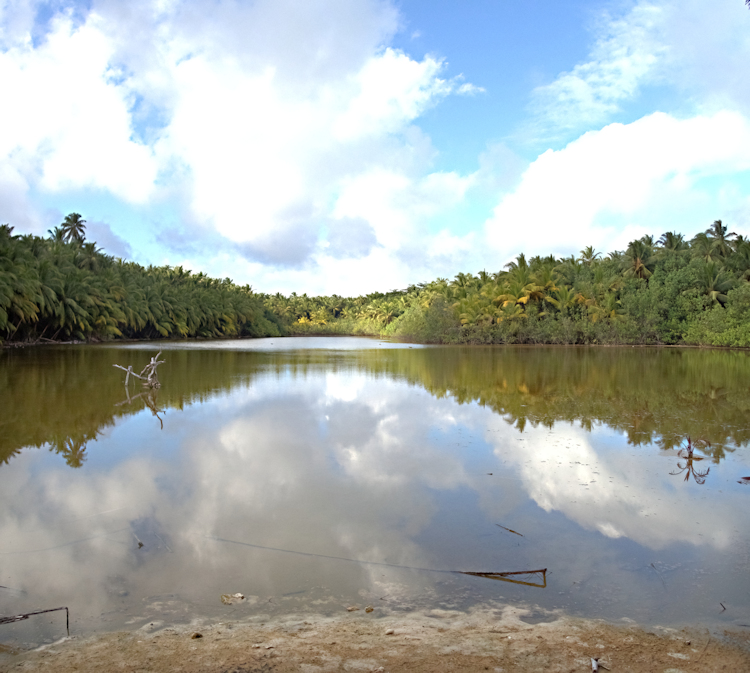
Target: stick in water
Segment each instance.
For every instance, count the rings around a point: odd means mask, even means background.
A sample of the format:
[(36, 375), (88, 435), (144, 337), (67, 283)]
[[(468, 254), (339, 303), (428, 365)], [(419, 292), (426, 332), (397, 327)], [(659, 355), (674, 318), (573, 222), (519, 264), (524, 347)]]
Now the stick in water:
[(67, 607), (58, 607), (60, 608), (49, 609), (37, 611), (9, 617), (0, 617), (0, 624), (13, 623), (25, 620), (32, 616), (56, 611), (65, 610), (66, 612), (66, 625), (67, 635), (70, 636), (69, 627), (69, 611)]

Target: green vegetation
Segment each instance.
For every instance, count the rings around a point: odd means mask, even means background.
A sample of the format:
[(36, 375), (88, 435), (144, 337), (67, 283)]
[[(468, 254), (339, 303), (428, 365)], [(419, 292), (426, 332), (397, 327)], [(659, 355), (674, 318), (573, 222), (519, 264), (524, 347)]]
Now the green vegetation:
[(10, 225), (0, 225), (0, 340), (10, 342), (206, 337), (277, 336), (288, 334), (340, 334), (385, 336), (428, 343), (469, 344), (679, 344), (750, 347), (750, 240), (729, 232), (719, 219), (689, 242), (676, 232), (666, 232), (656, 242), (651, 235), (631, 242), (626, 250), (604, 256), (590, 247), (569, 258), (519, 256), (499, 272), (458, 273), (452, 281), (442, 278), (400, 290), (352, 298), (256, 294), (248, 287), (171, 267), (145, 267), (106, 255), (94, 243), (85, 241), (85, 219), (73, 212), (47, 238), (13, 235)]
[(141, 339), (191, 337), (256, 336), (279, 336), (285, 328), (276, 316), (265, 308), (263, 301), (249, 286), (239, 287), (228, 279), (216, 280), (201, 273), (194, 275), (180, 267), (145, 267), (106, 255), (93, 242), (85, 243), (85, 222), (78, 213), (71, 213), (46, 239), (32, 235), (14, 236), (9, 225), (0, 225), (0, 341), (30, 342), (73, 339), (98, 341), (118, 338)]
[(605, 258), (588, 246), (575, 258), (534, 257), (529, 260), (522, 254), (496, 274), (482, 271), (476, 275), (460, 273), (451, 281), (443, 278), (396, 291), (355, 298), (274, 295), (266, 297), (266, 306), (282, 319), (291, 334), (365, 334), (394, 337), (429, 343), (504, 344), (687, 344), (739, 347), (750, 347), (750, 240), (729, 232), (719, 219), (688, 243), (680, 233), (666, 232), (656, 242), (651, 235), (631, 242), (626, 251), (612, 252)]

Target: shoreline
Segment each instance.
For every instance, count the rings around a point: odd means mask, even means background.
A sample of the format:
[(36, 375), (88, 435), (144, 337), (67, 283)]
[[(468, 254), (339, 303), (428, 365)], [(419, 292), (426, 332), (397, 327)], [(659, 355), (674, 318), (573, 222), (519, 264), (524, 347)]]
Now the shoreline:
[(116, 632), (64, 639), (29, 652), (20, 653), (0, 663), (0, 671), (44, 671), (88, 673), (101, 670), (213, 672), (360, 671), (386, 672), (427, 671), (438, 673), (449, 671), (592, 671), (591, 659), (598, 659), (601, 668), (619, 671), (661, 671), (750, 670), (750, 633), (728, 630), (711, 632), (700, 626), (677, 628), (660, 627), (646, 628), (633, 624), (619, 625), (597, 620), (568, 617), (558, 612), (546, 612), (539, 622), (539, 610), (508, 606), (495, 609), (485, 607), (463, 612), (434, 609), (408, 613), (368, 614), (362, 609), (335, 617), (302, 613), (237, 621), (210, 622), (198, 619), (186, 625), (171, 626), (152, 621), (134, 632)]
[(79, 340), (57, 341), (48, 340), (28, 342), (0, 342), (0, 351), (5, 350), (68, 345), (73, 346), (112, 345), (142, 343), (183, 343), (225, 341), (239, 341), (263, 339), (308, 338), (353, 338), (376, 339), (399, 343), (426, 346), (464, 347), (473, 348), (512, 347), (528, 348), (543, 347), (570, 348), (641, 348), (712, 350), (736, 352), (750, 352), (750, 348), (739, 346), (734, 347), (705, 344), (656, 344), (598, 343), (594, 344), (528, 343), (483, 343), (461, 342), (457, 343), (425, 342), (390, 336), (338, 333), (317, 332), (315, 333), (298, 333), (272, 337), (237, 336), (204, 338), (200, 337), (193, 337), (181, 339), (117, 339), (105, 341), (99, 340)]

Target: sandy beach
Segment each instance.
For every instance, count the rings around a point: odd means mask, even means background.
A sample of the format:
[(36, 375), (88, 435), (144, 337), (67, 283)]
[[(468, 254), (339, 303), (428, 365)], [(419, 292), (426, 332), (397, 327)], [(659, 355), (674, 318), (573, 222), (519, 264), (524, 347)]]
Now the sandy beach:
[(194, 623), (176, 626), (153, 621), (136, 631), (67, 638), (30, 652), (20, 652), (0, 665), (0, 671), (52, 671), (56, 673), (122, 671), (249, 673), (253, 672), (382, 671), (468, 671), (592, 671), (592, 660), (598, 660), (599, 670), (656, 672), (721, 671), (750, 670), (750, 633), (709, 631), (705, 628), (644, 628), (567, 617), (549, 612), (541, 622), (531, 624), (522, 619), (530, 612), (520, 608), (476, 609), (467, 613), (441, 610), (383, 615), (376, 610), (368, 614), (364, 607), (336, 616), (289, 615), (262, 622)]

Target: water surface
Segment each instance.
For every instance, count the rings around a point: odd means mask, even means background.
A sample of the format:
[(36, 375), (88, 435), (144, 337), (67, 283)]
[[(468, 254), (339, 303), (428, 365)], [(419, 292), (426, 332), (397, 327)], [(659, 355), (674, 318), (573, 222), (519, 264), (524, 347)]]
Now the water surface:
[[(259, 617), (291, 611), (343, 612), (347, 605), (405, 611), (424, 607), (464, 608), (485, 601), (511, 601), (586, 616), (653, 624), (750, 625), (750, 521), (746, 515), (750, 486), (737, 482), (749, 475), (750, 358), (744, 353), (671, 349), (516, 347), (423, 347), (352, 338), (306, 338), (27, 349), (0, 353), (0, 616), (67, 605), (75, 633), (140, 626), (150, 621)], [(34, 643), (64, 635), (64, 614), (55, 613), (0, 627), (0, 642)], [(124, 375), (113, 362), (139, 370), (162, 348), (161, 390), (145, 394), (139, 384), (124, 388)], [(515, 572), (545, 568), (547, 575), (516, 576), (531, 584), (516, 584), (450, 572)], [(223, 606), (219, 595), (239, 591), (249, 599), (240, 605)], [(697, 445), (692, 461), (678, 454), (689, 436)]]

